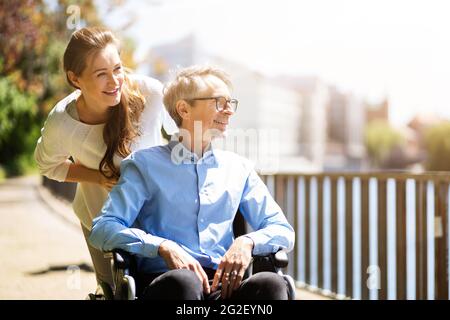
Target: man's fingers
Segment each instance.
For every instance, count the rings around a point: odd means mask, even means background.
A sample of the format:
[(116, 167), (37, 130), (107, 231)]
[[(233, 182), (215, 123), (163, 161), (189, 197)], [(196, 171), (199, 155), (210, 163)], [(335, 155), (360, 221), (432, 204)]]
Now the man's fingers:
[(223, 273), (224, 266), (224, 262), (222, 261), (221, 261), (215, 273), (213, 280), (212, 288), (211, 289), (212, 291), (216, 291), (218, 286), (221, 281)]
[(205, 272), (201, 266), (200, 264), (192, 264), (194, 265), (189, 265), (189, 269), (195, 273), (201, 282), (205, 293), (209, 294), (210, 293), (210, 289), (208, 281), (208, 278)]
[(237, 264), (236, 263), (233, 267), (232, 271), (230, 273), (230, 285), (227, 291), (227, 297), (229, 298), (235, 290), (239, 288), (245, 272), (245, 270), (244, 266)]
[(222, 280), (222, 286), (221, 295), (222, 299), (226, 299), (227, 297), (229, 285), (229, 280)]
[(217, 290), (218, 285), (222, 277), (222, 273), (223, 271), (221, 267), (219, 265), (219, 268), (217, 269), (213, 279), (213, 281), (211, 289), (213, 292)]
[(198, 273), (200, 273), (201, 279), (203, 286), (204, 292), (207, 294), (211, 293), (210, 292), (210, 288), (208, 278), (205, 272), (201, 266), (202, 265), (198, 265), (197, 267), (198, 269)]
[(241, 283), (245, 273), (245, 269), (246, 268), (242, 267), (241, 268), (237, 274), (236, 279), (234, 283), (234, 285), (233, 290), (237, 290), (239, 287)]
[(226, 298), (227, 297), (230, 286), (230, 273), (232, 269), (233, 265), (228, 263), (224, 263), (224, 269), (221, 282), (222, 282), (222, 290), (221, 294), (222, 298)]

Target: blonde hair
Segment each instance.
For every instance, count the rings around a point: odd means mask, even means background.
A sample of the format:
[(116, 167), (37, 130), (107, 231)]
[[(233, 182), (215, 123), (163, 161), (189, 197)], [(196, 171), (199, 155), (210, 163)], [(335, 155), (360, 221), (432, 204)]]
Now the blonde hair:
[(217, 67), (211, 66), (202, 66), (196, 65), (178, 70), (174, 80), (165, 85), (163, 93), (164, 93), (163, 102), (168, 112), (179, 128), (181, 126), (182, 120), (176, 109), (176, 105), (179, 100), (189, 100), (195, 98), (198, 93), (208, 85), (204, 79), (208, 76), (214, 76), (221, 80), (231, 89), (231, 81), (229, 75), (223, 70)]
[[(131, 142), (140, 134), (138, 130), (138, 125), (140, 117), (144, 108), (145, 99), (139, 90), (137, 84), (132, 81), (125, 72), (121, 96), (119, 104), (109, 109), (109, 115), (103, 131), (103, 138), (107, 148), (104, 156), (99, 165), (99, 171), (106, 177), (119, 177), (120, 173), (118, 168), (115, 167), (113, 159), (116, 153), (123, 157), (127, 156), (131, 153), (130, 146)], [(63, 62), (68, 83), (75, 88), (80, 89), (71, 82), (68, 76), (69, 71), (73, 72), (75, 75), (80, 76), (86, 67), (87, 60), (90, 55), (112, 44), (119, 50), (119, 42), (112, 32), (104, 28), (98, 27), (90, 27), (88, 28), (83, 28), (73, 33), (64, 53)]]

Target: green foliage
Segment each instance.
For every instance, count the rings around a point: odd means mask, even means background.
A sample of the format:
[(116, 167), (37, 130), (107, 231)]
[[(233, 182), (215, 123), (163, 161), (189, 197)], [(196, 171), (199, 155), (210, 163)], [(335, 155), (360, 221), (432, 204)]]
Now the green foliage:
[(444, 123), (434, 126), (428, 129), (425, 133), (425, 146), (427, 151), (428, 157), (426, 165), (426, 169), (432, 171), (450, 171), (450, 122), (444, 122)]
[(0, 79), (0, 118), (0, 163), (3, 163), (8, 175), (20, 174), (32, 164), (31, 157), (36, 141), (39, 136), (40, 122), (36, 107), (35, 97), (29, 94), (21, 92), (7, 77)]
[[(33, 153), (36, 141), (39, 136), (41, 127), (48, 113), (58, 101), (73, 90), (67, 85), (65, 75), (62, 69), (62, 59), (65, 48), (73, 29), (68, 29), (67, 23), (69, 15), (66, 8), (73, 4), (79, 8), (80, 16), (79, 26), (98, 26), (102, 24), (98, 16), (94, 0), (62, 0), (52, 1), (51, 9), (47, 0), (28, 0), (26, 1), (0, 1), (0, 167), (7, 176), (26, 173), (34, 167)], [(133, 43), (125, 40), (126, 52), (123, 60), (127, 65), (134, 66), (132, 58)], [(117, 5), (117, 0), (109, 0), (110, 5)]]
[(36, 107), (36, 100), (34, 96), (20, 91), (14, 83), (7, 78), (0, 78), (0, 162), (4, 167), (8, 175), (15, 175), (27, 171), (32, 164), (32, 155), (36, 141), (39, 136), (39, 118)]
[(3, 180), (4, 182), (4, 180), (6, 176), (6, 174), (3, 168), (0, 166), (0, 184)]
[(82, 0), (78, 1), (58, 0), (51, 12), (46, 1), (40, 0), (29, 0), (25, 1), (0, 1), (0, 166), (7, 176), (23, 174), (33, 170), (34, 165), (33, 152), (44, 120), (54, 104), (72, 90), (66, 83), (61, 63), (64, 50), (70, 35), (75, 30), (69, 30), (66, 25), (68, 16), (66, 12), (68, 5), (73, 3), (81, 7), (81, 24), (99, 24), (93, 0)]
[(370, 160), (373, 166), (378, 167), (396, 146), (404, 144), (404, 139), (401, 133), (392, 128), (388, 123), (384, 121), (380, 121), (376, 120), (368, 124), (365, 131), (365, 142), (369, 157)]

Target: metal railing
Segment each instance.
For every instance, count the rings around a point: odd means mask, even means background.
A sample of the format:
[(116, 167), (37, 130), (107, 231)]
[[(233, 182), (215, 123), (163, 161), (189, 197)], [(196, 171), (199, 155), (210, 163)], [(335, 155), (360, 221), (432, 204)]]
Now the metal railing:
[(373, 299), (449, 299), (449, 198), (449, 188), (450, 174), (441, 173), (412, 174), (383, 172), (379, 173), (282, 174), (261, 177), (296, 231), (296, 246), (290, 254), (290, 264), (287, 271), (296, 279), (297, 285), (340, 298)]

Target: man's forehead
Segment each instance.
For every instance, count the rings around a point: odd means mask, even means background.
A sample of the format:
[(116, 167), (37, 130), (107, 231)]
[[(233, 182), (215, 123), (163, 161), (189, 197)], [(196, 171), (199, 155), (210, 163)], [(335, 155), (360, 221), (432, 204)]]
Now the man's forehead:
[(202, 76), (202, 80), (199, 86), (199, 92), (203, 93), (208, 94), (216, 92), (226, 95), (229, 95), (230, 90), (229, 89), (225, 82), (219, 78), (213, 75), (208, 75), (203, 77)]

